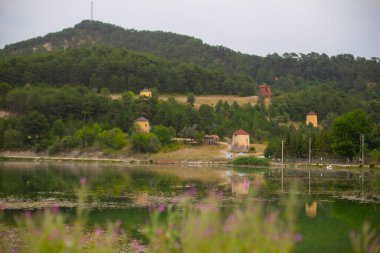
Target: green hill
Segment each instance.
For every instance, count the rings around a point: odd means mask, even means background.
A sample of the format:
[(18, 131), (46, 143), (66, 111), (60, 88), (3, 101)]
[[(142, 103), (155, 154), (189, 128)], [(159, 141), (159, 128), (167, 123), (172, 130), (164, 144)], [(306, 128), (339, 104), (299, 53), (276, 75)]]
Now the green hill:
[[(126, 50), (138, 51), (159, 56), (177, 62), (196, 64), (199, 68), (216, 69), (230, 75), (234, 75), (250, 79), (248, 83), (255, 83), (268, 82), (272, 84), (275, 92), (281, 92), (296, 91), (317, 84), (324, 83), (335, 89), (363, 99), (380, 99), (380, 61), (377, 57), (370, 60), (360, 57), (356, 58), (349, 54), (344, 54), (330, 57), (324, 54), (311, 53), (305, 54), (288, 53), (281, 56), (275, 53), (265, 57), (243, 54), (221, 46), (212, 46), (205, 44), (200, 40), (192, 37), (164, 32), (138, 31), (131, 29), (125, 29), (117, 26), (96, 21), (85, 20), (71, 28), (54, 33), (6, 46), (1, 53), (2, 57), (18, 54), (25, 54), (64, 50), (96, 46), (108, 46)], [(206, 93), (211, 89), (205, 88), (205, 83), (199, 83), (198, 93)], [(235, 82), (241, 82), (237, 79), (233, 78)]]

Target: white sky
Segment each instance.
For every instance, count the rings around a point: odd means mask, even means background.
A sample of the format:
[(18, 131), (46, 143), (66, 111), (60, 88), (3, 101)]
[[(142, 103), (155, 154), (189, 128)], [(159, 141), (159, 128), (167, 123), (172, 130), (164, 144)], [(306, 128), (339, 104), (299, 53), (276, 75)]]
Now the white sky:
[[(380, 57), (380, 0), (224, 0), (94, 0), (94, 19), (131, 29), (142, 30), (155, 30), (168, 31), (196, 37), (211, 45), (221, 45), (240, 52), (264, 56), (276, 52), (280, 54), (286, 52), (307, 53), (311, 52), (326, 53), (330, 55), (345, 53), (366, 57)], [(90, 18), (90, 0), (0, 0), (0, 49), (8, 44), (58, 31), (73, 26), (83, 20)]]

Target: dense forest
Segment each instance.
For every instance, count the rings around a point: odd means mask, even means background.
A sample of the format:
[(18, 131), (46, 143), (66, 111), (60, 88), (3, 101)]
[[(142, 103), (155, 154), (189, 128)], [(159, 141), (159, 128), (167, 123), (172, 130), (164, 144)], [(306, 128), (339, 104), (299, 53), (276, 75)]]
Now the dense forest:
[[(276, 92), (299, 90), (307, 86), (322, 82), (338, 90), (363, 99), (380, 99), (380, 59), (375, 57), (370, 60), (360, 57), (356, 58), (349, 54), (344, 54), (330, 57), (324, 54), (313, 53), (305, 54), (287, 53), (281, 56), (275, 53), (262, 57), (244, 54), (219, 46), (212, 46), (205, 44), (200, 40), (192, 37), (171, 33), (130, 30), (96, 21), (85, 20), (75, 26), (56, 33), (51, 33), (43, 37), (36, 38), (6, 46), (1, 53), (2, 57), (17, 54), (29, 54), (34, 52), (61, 51), (65, 49), (89, 47), (106, 45), (126, 50), (138, 51), (162, 57), (176, 61), (195, 64), (200, 68), (223, 70), (226, 76), (241, 76), (257, 83), (267, 82), (273, 85)], [(198, 85), (203, 87), (197, 93), (208, 93), (207, 82), (202, 82)], [(241, 80), (233, 79), (240, 82)]]
[(180, 93), (189, 92), (213, 94), (254, 94), (257, 86), (249, 76), (229, 74), (219, 69), (211, 69), (203, 68), (193, 64), (171, 61), (164, 58), (142, 53), (138, 53), (109, 47), (94, 47), (92, 48), (78, 48), (57, 52), (5, 57), (0, 60), (0, 80), (18, 86), (22, 86), (26, 84), (45, 84), (51, 86), (61, 86), (65, 84), (78, 85), (78, 84), (96, 88), (108, 88), (114, 92), (131, 90), (136, 92), (145, 87), (155, 87), (162, 92), (175, 92)]
[[(380, 160), (380, 62), (378, 58), (367, 59), (346, 54), (334, 56), (314, 53), (306, 54), (287, 53), (281, 56), (275, 53), (264, 57), (244, 54), (219, 46), (210, 46), (195, 38), (171, 33), (129, 30), (96, 21), (84, 21), (74, 27), (55, 33), (6, 46), (0, 53), (0, 109), (11, 113), (12, 117), (0, 119), (0, 149), (12, 150), (29, 149), (54, 153), (75, 149), (87, 150), (97, 149), (120, 150), (127, 146), (134, 152), (156, 152), (163, 147), (173, 145), (170, 138), (177, 136), (192, 138), (201, 143), (205, 134), (217, 134), (222, 137), (230, 137), (235, 130), (242, 128), (249, 132), (253, 142), (269, 143), (265, 156), (278, 158), (282, 139), (287, 145), (286, 157), (290, 159), (307, 157), (308, 139), (312, 140), (313, 157), (324, 157), (333, 156), (352, 159), (358, 158), (359, 134), (367, 135), (366, 151), (374, 162)], [(156, 94), (150, 100), (133, 95), (146, 86), (162, 93), (175, 93), (257, 95), (258, 85), (265, 82), (272, 85), (273, 95), (270, 108), (266, 109), (262, 98), (256, 105), (219, 102), (213, 106), (204, 104), (195, 109), (190, 103), (185, 104), (179, 103), (171, 96), (168, 101), (159, 101)], [(148, 118), (154, 127), (149, 135), (135, 133), (133, 126), (134, 120), (141, 116)], [(310, 110), (318, 113), (320, 128), (304, 125), (305, 116)], [(113, 101), (109, 95), (111, 91), (123, 93), (122, 99)]]

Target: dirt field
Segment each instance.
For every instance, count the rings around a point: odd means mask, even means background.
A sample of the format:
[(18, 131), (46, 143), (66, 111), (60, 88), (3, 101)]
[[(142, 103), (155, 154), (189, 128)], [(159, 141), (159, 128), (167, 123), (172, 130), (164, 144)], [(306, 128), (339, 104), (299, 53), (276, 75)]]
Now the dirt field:
[[(257, 103), (258, 97), (254, 96), (242, 97), (234, 95), (202, 95), (198, 96), (195, 96), (195, 101), (194, 106), (198, 108), (201, 104), (216, 105), (219, 100), (226, 101), (231, 104), (235, 101), (240, 105), (248, 103), (250, 103), (253, 105)], [(167, 100), (169, 96), (175, 97), (176, 100), (181, 103), (186, 103), (187, 96), (185, 95), (179, 95), (177, 94), (173, 95), (163, 94), (159, 96), (160, 101), (161, 100)], [(113, 94), (112, 93), (111, 98), (115, 100), (121, 98), (121, 94)]]
[(7, 117), (11, 115), (11, 113), (4, 111), (0, 111), (0, 118)]

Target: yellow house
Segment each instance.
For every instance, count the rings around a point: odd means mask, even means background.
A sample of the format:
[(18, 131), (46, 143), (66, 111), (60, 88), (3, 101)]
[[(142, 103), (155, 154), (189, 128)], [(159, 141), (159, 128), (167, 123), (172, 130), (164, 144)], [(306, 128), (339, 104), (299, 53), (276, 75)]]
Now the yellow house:
[(318, 127), (318, 120), (317, 115), (316, 113), (311, 111), (311, 112), (308, 113), (306, 117), (306, 125), (309, 125), (310, 123), (314, 126), (312, 127)]
[(144, 117), (141, 117), (135, 120), (135, 129), (139, 132), (145, 133), (149, 133), (150, 131), (150, 125), (148, 120)]
[(249, 134), (245, 131), (243, 129), (239, 129), (233, 133), (232, 139), (231, 150), (234, 152), (248, 152), (250, 147), (250, 143)]
[(140, 97), (141, 97), (145, 96), (143, 97), (148, 97), (148, 98), (152, 97), (152, 93), (151, 90), (150, 90), (146, 88), (140, 91)]

